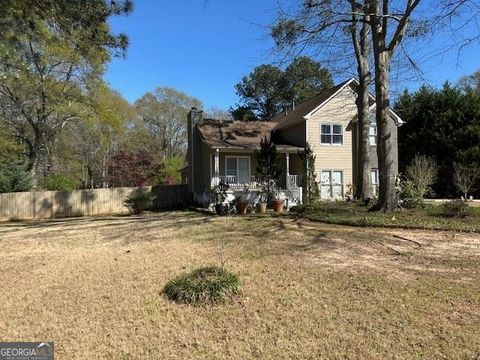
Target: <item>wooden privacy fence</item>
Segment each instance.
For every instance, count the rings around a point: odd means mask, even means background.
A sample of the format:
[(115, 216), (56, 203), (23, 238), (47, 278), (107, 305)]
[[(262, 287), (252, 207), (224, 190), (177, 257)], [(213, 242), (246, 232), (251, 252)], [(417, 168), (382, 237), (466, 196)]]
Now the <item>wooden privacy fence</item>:
[(124, 205), (125, 199), (136, 190), (143, 189), (155, 195), (154, 210), (173, 208), (181, 208), (191, 203), (187, 185), (159, 185), (157, 186), (140, 188), (136, 187), (111, 188), (88, 190), (64, 191), (47, 191), (12, 193), (6, 193), (0, 194), (0, 221), (38, 219), (69, 217), (104, 214), (116, 214), (127, 213), (128, 209)]

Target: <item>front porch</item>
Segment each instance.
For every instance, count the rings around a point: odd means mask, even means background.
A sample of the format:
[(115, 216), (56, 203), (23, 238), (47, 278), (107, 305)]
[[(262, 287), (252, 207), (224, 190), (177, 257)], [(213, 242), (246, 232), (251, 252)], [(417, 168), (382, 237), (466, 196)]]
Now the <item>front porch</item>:
[[(218, 185), (222, 182), (229, 185), (229, 192), (235, 197), (241, 194), (248, 187), (251, 202), (258, 202), (261, 188), (256, 169), (257, 163), (254, 152), (224, 152), (219, 149), (215, 149), (210, 155), (210, 179), (209, 183), (212, 188)], [(279, 152), (279, 156), (284, 158), (280, 163), (281, 173), (278, 184), (288, 204), (288, 207), (302, 203), (302, 194), (301, 181), (302, 163), (298, 153), (288, 152)]]

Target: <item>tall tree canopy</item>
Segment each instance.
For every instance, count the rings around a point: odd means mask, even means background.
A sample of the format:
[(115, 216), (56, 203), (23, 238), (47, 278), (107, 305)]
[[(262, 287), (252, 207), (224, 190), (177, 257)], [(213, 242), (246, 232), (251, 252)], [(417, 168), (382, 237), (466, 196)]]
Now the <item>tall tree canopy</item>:
[(187, 115), (192, 107), (202, 108), (202, 104), (199, 100), (172, 88), (161, 87), (151, 92), (147, 93), (141, 98), (135, 102), (135, 106), (138, 113), (141, 118), (146, 129), (151, 136), (157, 141), (160, 151), (161, 159), (177, 156), (185, 152), (187, 144)]
[(437, 90), (424, 86), (414, 93), (404, 92), (395, 105), (395, 109), (406, 123), (399, 130), (400, 171), (404, 172), (407, 166), (414, 158), (417, 153), (434, 158), (439, 167), (439, 175), (433, 189), (438, 197), (458, 197), (459, 195), (453, 181), (455, 163), (470, 167), (480, 167), (480, 94), (473, 89), (463, 91), (459, 88), (446, 83), (441, 90)]
[(53, 172), (57, 173), (74, 175), (78, 184), (90, 188), (109, 185), (107, 181), (109, 158), (113, 156), (125, 138), (127, 129), (137, 115), (133, 107), (118, 93), (109, 88), (106, 84), (102, 83), (92, 90), (89, 100), (90, 112), (79, 121), (71, 123), (60, 136), (56, 150), (54, 166)]
[(240, 105), (235, 109), (231, 109), (231, 113), (236, 119), (243, 120), (252, 120), (252, 113), (258, 118), (262, 120), (268, 120), (283, 109), (286, 106), (292, 106), (293, 102), (300, 103), (317, 94), (323, 90), (332, 87), (333, 83), (331, 75), (328, 70), (323, 68), (319, 63), (307, 57), (298, 57), (283, 70), (273, 65), (262, 65), (258, 66), (248, 75), (244, 77), (235, 87), (240, 100)]
[(131, 1), (75, 0), (48, 0), (44, 1), (30, 0), (21, 1), (7, 0), (0, 3), (1, 18), (0, 25), (0, 107), (3, 121), (14, 131), (16, 136), (26, 148), (28, 156), (28, 167), (35, 181), (50, 168), (51, 155), (57, 136), (70, 122), (79, 120), (89, 112), (88, 93), (95, 86), (111, 56), (121, 54), (125, 49), (128, 42), (124, 34), (115, 35), (111, 33), (107, 21), (110, 16), (128, 13), (131, 9)]

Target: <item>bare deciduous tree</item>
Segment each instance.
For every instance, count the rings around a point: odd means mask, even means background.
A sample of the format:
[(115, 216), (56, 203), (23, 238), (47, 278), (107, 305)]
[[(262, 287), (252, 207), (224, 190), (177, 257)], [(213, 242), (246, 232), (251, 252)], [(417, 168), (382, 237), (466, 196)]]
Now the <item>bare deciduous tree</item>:
[[(371, 83), (370, 60), (371, 52), (369, 24), (361, 10), (363, 5), (357, 1), (345, 0), (330, 1), (326, 0), (316, 0), (301, 3), (295, 12), (279, 9), (279, 16), (271, 32), (278, 49), (284, 52), (289, 56), (295, 56), (300, 52), (316, 49), (323, 52), (321, 61), (332, 67), (341, 67), (348, 68), (353, 65), (356, 69), (357, 76), (359, 80), (357, 103), (358, 114), (357, 128), (359, 136), (359, 160), (357, 164), (357, 190), (355, 195), (358, 199), (365, 200), (372, 198), (369, 131), (370, 127), (370, 108), (368, 87)], [(356, 64), (351, 64), (349, 55), (353, 52)]]
[(459, 164), (454, 164), (454, 178), (453, 178), (455, 186), (461, 191), (466, 201), (468, 198), (468, 193), (473, 190), (477, 182), (480, 177), (480, 168), (476, 167), (471, 167)]
[(407, 179), (411, 181), (415, 189), (419, 200), (423, 199), (429, 190), (431, 185), (435, 183), (437, 177), (438, 169), (436, 162), (431, 158), (424, 155), (419, 155), (417, 154), (410, 165), (406, 169), (406, 173)]
[(201, 108), (202, 103), (198, 100), (172, 88), (157, 88), (155, 91), (147, 93), (141, 98), (135, 102), (135, 106), (147, 130), (159, 143), (162, 159), (183, 154), (186, 148), (187, 130), (186, 118), (189, 110), (193, 107)]

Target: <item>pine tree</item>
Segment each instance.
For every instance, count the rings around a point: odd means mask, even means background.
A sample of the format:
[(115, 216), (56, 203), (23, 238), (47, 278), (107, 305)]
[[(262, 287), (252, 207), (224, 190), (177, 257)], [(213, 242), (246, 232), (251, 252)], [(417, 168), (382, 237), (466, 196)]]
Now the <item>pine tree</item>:
[(257, 159), (257, 173), (259, 177), (260, 182), (264, 184), (267, 201), (268, 202), (272, 199), (274, 195), (273, 193), (278, 181), (281, 171), (279, 164), (278, 166), (277, 152), (275, 144), (269, 139), (265, 135), (265, 137), (261, 139), (260, 146), (260, 150), (255, 150), (255, 155)]

